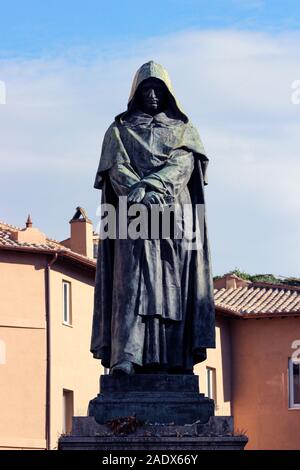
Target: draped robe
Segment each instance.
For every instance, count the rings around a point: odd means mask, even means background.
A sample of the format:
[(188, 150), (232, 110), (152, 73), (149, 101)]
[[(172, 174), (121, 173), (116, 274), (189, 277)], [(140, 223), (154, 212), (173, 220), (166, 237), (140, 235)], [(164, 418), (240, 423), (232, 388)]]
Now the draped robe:
[[(174, 208), (175, 225), (196, 231), (200, 243), (195, 250), (183, 240), (174, 237), (153, 239), (105, 238), (99, 242), (96, 277), (91, 351), (95, 357), (101, 359), (104, 366), (111, 367), (124, 360), (129, 360), (142, 370), (155, 367), (169, 371), (175, 370), (192, 371), (193, 365), (204, 359), (206, 349), (215, 346), (213, 293), (205, 212), (204, 187), (208, 160), (196, 129), (179, 109), (163, 73), (157, 67), (154, 74), (150, 65), (148, 73), (140, 69), (140, 79), (136, 76), (127, 112), (117, 116), (104, 137), (100, 162), (95, 183), (96, 188), (102, 189), (102, 203), (111, 203), (119, 212), (119, 197), (128, 195), (132, 189), (142, 184), (149, 191), (154, 191), (161, 195), (167, 205)], [(136, 91), (140, 83), (153, 75), (164, 82), (170, 94), (170, 108), (152, 117), (132, 105)], [(192, 209), (186, 216), (183, 209), (185, 205)]]

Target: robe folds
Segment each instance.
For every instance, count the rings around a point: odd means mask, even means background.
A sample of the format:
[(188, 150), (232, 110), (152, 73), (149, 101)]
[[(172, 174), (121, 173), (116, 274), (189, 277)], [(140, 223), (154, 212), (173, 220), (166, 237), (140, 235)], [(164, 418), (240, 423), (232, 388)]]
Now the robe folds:
[[(96, 176), (95, 187), (102, 190), (102, 203), (111, 204), (119, 211), (119, 197), (128, 195), (132, 189), (141, 185), (148, 191), (154, 191), (161, 195), (167, 206), (174, 208), (174, 220), (178, 227), (194, 231), (201, 242), (192, 250), (190, 244), (174, 237), (153, 239), (105, 238), (99, 241), (96, 276), (91, 350), (95, 358), (100, 359), (105, 367), (111, 367), (126, 359), (140, 367), (153, 366), (167, 370), (192, 370), (193, 366), (202, 360), (206, 348), (215, 348), (215, 320), (210, 260), (205, 211), (204, 189), (208, 159), (197, 131), (182, 111), (174, 97), (163, 68), (157, 64), (151, 62), (143, 65), (135, 78), (127, 111), (118, 116), (106, 132), (103, 143), (99, 166)], [(159, 78), (165, 84), (169, 94), (169, 108), (153, 116), (148, 115), (133, 105), (136, 91), (141, 81), (151, 77)], [(183, 209), (186, 205), (190, 208), (187, 215)]]

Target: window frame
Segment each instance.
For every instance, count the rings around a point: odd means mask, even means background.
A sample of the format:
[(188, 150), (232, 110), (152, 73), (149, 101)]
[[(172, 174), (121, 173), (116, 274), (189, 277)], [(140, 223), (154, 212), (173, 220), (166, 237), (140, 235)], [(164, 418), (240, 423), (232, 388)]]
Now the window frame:
[(2, 365), (6, 365), (6, 342), (2, 339), (0, 339), (0, 366)]
[(217, 381), (216, 368), (206, 366), (206, 396), (211, 399), (214, 400), (215, 404), (217, 403)]
[[(72, 326), (72, 289), (71, 282), (63, 279), (62, 284), (62, 309), (63, 307), (62, 316), (62, 321), (63, 325)], [(65, 292), (67, 292), (67, 314), (65, 317), (65, 309), (66, 305), (65, 298)], [(67, 291), (65, 291), (65, 287), (67, 287)]]
[(300, 403), (295, 403), (294, 400), (294, 377), (293, 366), (295, 362), (298, 367), (299, 367), (299, 376), (300, 374), (300, 362), (297, 361), (293, 361), (293, 359), (289, 357), (288, 364), (288, 402), (289, 409), (300, 409)]

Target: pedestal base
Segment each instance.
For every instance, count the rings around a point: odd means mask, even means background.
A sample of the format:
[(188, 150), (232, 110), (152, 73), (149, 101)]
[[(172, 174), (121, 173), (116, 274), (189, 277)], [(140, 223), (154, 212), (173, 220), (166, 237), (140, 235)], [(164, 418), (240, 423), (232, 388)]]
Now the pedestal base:
[(166, 424), (170, 423), (178, 425), (191, 424), (196, 422), (207, 423), (210, 417), (214, 415), (214, 401), (199, 393), (199, 387), (198, 376), (194, 375), (141, 374), (117, 377), (106, 375), (100, 377), (100, 394), (90, 402), (88, 415), (94, 417), (99, 424), (121, 417), (135, 415), (138, 420), (148, 423)]
[(243, 450), (248, 440), (246, 436), (236, 436), (233, 432), (233, 421), (232, 417), (211, 417), (208, 423), (204, 424), (180, 425), (144, 425), (140, 427), (133, 433), (126, 435), (115, 435), (107, 425), (97, 424), (93, 417), (75, 417), (73, 420), (73, 428), (72, 435), (61, 437), (59, 441), (59, 450), (86, 450), (109, 451), (188, 451), (215, 450)]
[[(100, 394), (89, 403), (89, 417), (74, 417), (72, 435), (60, 437), (59, 448), (63, 450), (116, 450), (192, 450), (196, 451), (207, 449), (243, 449), (247, 442), (247, 436), (235, 436), (233, 432), (233, 421), (231, 417), (214, 417), (214, 401), (199, 393), (198, 375), (136, 374), (137, 375), (119, 377), (106, 375), (100, 377)], [(120, 418), (130, 423), (130, 427), (118, 427), (121, 422)]]

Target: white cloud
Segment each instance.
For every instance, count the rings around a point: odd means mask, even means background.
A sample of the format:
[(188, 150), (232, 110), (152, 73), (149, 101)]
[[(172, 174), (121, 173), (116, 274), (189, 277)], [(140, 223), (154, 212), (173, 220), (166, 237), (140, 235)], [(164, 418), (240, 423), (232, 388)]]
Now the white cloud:
[(6, 102), (6, 90), (5, 81), (4, 83), (1, 79), (0, 81), (0, 104), (5, 104)]
[(1, 145), (0, 151), (1, 175), (1, 201), (8, 197), (9, 201), (1, 217), (12, 223), (21, 224), (30, 209), (39, 226), (51, 235), (63, 238), (67, 230), (65, 224), (77, 204), (86, 206), (93, 218), (99, 196), (92, 188), (103, 133), (115, 115), (125, 108), (133, 74), (142, 63), (152, 58), (166, 66), (170, 73), (176, 92), (186, 111), (198, 127), (211, 161), (207, 194), (212, 248), (215, 270), (221, 272), (239, 266), (252, 272), (265, 271), (289, 275), (299, 275), (300, 256), (298, 243), (300, 224), (299, 220), (300, 198), (298, 181), (300, 176), (299, 149), (299, 125), (300, 107), (291, 103), (292, 83), (300, 78), (299, 43), (300, 35), (294, 33), (277, 35), (234, 31), (194, 31), (145, 41), (130, 49), (129, 45), (118, 46), (117, 55), (113, 45), (111, 58), (94, 53), (88, 61), (79, 52), (71, 62), (70, 55), (56, 59), (25, 60), (17, 59), (0, 63), (0, 78), (6, 82), (9, 92), (6, 106), (0, 107)]

